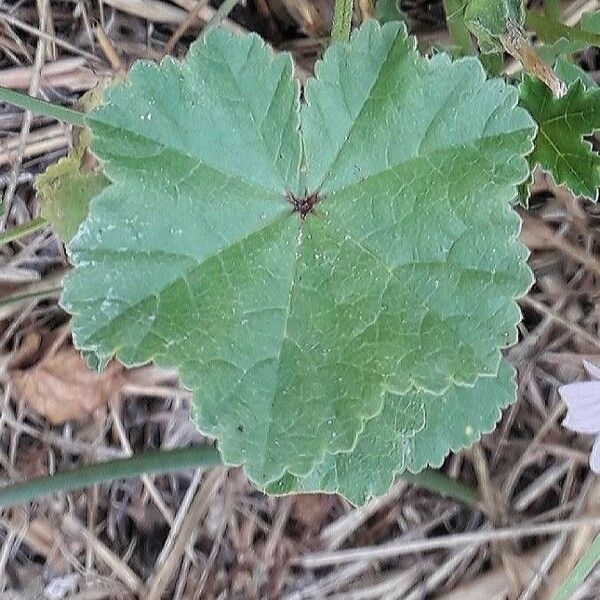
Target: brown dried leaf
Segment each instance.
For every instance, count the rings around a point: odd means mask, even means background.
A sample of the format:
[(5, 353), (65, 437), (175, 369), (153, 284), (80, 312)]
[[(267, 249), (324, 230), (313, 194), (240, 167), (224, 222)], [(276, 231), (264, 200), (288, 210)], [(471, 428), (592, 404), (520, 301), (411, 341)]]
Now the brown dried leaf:
[(25, 369), (15, 369), (10, 372), (16, 394), (29, 405), (31, 409), (54, 424), (61, 424), (69, 420), (85, 418), (97, 408), (105, 404), (119, 392), (124, 380), (124, 368), (116, 362), (111, 362), (101, 374), (91, 370), (74, 347), (69, 343), (56, 351), (48, 354), (32, 367)]

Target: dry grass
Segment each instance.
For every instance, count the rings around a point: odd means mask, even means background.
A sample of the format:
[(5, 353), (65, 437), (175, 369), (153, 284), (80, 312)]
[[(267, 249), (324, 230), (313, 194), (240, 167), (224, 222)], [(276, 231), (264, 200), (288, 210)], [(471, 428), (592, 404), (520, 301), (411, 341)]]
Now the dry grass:
[[(216, 470), (130, 480), (50, 499), (0, 514), (0, 598), (146, 598), (227, 598), (452, 599), (549, 598), (600, 528), (600, 483), (587, 470), (588, 441), (560, 427), (563, 408), (556, 391), (558, 384), (580, 377), (583, 357), (599, 363), (600, 208), (574, 198), (540, 174), (536, 179), (531, 211), (524, 213), (523, 241), (529, 246), (537, 283), (522, 303), (521, 342), (506, 354), (519, 371), (519, 400), (505, 414), (500, 426), (473, 449), (447, 458), (445, 472), (479, 489), (481, 503), (477, 510), (399, 482), (385, 495), (358, 511), (338, 497), (319, 495), (272, 499), (253, 490), (239, 470)], [(121, 72), (139, 57), (159, 58), (167, 52), (181, 54), (215, 12), (205, 0), (72, 0), (68, 1), (22, 0), (0, 3), (0, 84), (26, 89), (31, 93), (70, 104), (100, 79)], [(136, 371), (117, 399), (87, 419), (56, 427), (34, 414), (14, 392), (6, 367), (32, 332), (51, 330), (60, 336), (67, 319), (53, 298), (0, 308), (0, 474), (6, 482), (154, 448), (169, 448), (201, 440), (188, 418), (189, 394), (178, 386), (176, 375), (147, 367)], [(72, 133), (67, 127), (5, 107), (0, 110), (0, 181), (6, 204), (5, 225), (14, 226), (28, 221), (40, 212), (31, 184), (33, 177), (68, 150)], [(235, 10), (224, 26), (256, 29), (278, 47), (292, 49), (301, 69), (310, 70), (331, 14), (330, 2), (299, 0), (259, 0)], [(67, 265), (61, 244), (48, 228), (0, 249), (0, 295), (54, 286)], [(444, 40), (442, 8), (416, 0), (404, 5), (424, 42)], [(600, 598), (600, 574), (597, 570), (577, 598)], [(581, 62), (598, 80), (600, 62), (597, 50), (583, 54)], [(564, 6), (571, 19), (576, 18), (581, 2)]]

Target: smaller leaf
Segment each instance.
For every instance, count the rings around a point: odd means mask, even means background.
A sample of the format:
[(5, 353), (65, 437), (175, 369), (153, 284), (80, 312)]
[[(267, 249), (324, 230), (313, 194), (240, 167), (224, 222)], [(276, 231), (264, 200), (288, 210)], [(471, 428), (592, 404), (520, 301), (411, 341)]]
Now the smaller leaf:
[(572, 41), (564, 37), (560, 37), (559, 39), (551, 43), (542, 45), (538, 48), (538, 53), (543, 60), (549, 64), (555, 63), (559, 57), (567, 57), (586, 48), (587, 44), (582, 41)]
[[(98, 164), (98, 160), (89, 153), (90, 140), (90, 130), (86, 127), (77, 131), (75, 150), (57, 163), (50, 166), (35, 181), (35, 187), (42, 201), (41, 216), (51, 223), (55, 231), (65, 244), (71, 240), (88, 214), (90, 200), (107, 187), (109, 183)], [(110, 80), (103, 80), (79, 99), (78, 106), (82, 112), (88, 113), (103, 103), (105, 90)]]
[(559, 57), (556, 62), (554, 68), (555, 73), (569, 86), (579, 79), (587, 90), (597, 87), (596, 83), (589, 74), (578, 65), (562, 57)]
[(529, 158), (533, 168), (537, 163), (550, 173), (557, 184), (567, 185), (574, 194), (583, 196), (595, 201), (597, 197), (597, 189), (600, 184), (600, 156), (592, 150), (591, 144), (583, 139), (583, 135), (591, 135), (595, 130), (600, 129), (600, 89), (586, 89), (580, 79), (570, 85), (565, 95), (561, 98), (556, 98), (542, 82), (526, 74), (520, 88), (520, 104), (529, 111), (538, 124), (538, 132), (536, 137), (534, 150)]
[(470, 31), (477, 37), (482, 52), (487, 53), (502, 50), (502, 45), (499, 40), (500, 36), (507, 32), (507, 22), (510, 21), (518, 25), (523, 25), (525, 18), (525, 12), (522, 0), (468, 0), (464, 10), (465, 22)]
[[(600, 36), (600, 12), (583, 14), (579, 27), (570, 27), (560, 24), (549, 23), (541, 17), (535, 16), (530, 13), (528, 17), (539, 38), (543, 39), (546, 43), (538, 48), (539, 54), (547, 63), (552, 64), (561, 58), (566, 59), (592, 45), (597, 41), (596, 36)], [(539, 27), (542, 22), (548, 27)]]
[(64, 242), (70, 241), (78, 230), (79, 226), (87, 216), (91, 198), (97, 195), (108, 185), (108, 181), (102, 172), (85, 172), (83, 167), (84, 161), (84, 153), (80, 150), (72, 153), (47, 169), (44, 173), (37, 177), (35, 185), (42, 202), (41, 215), (51, 223), (56, 232)]

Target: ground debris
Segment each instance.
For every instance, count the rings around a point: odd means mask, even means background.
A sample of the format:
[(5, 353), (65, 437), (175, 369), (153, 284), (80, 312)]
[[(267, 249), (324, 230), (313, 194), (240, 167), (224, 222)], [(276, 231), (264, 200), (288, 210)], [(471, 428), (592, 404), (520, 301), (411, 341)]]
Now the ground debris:
[(117, 397), (126, 378), (124, 368), (113, 360), (102, 373), (93, 372), (85, 362), (80, 353), (73, 346), (69, 338), (62, 340), (60, 345), (53, 343), (44, 353), (44, 335), (34, 332), (25, 337), (22, 345), (23, 351), (17, 358), (22, 363), (41, 351), (41, 356), (28, 366), (10, 368), (9, 373), (17, 397), (25, 402), (34, 412), (47, 419), (53, 424), (61, 424), (68, 421), (86, 418), (96, 409), (107, 404), (110, 400)]

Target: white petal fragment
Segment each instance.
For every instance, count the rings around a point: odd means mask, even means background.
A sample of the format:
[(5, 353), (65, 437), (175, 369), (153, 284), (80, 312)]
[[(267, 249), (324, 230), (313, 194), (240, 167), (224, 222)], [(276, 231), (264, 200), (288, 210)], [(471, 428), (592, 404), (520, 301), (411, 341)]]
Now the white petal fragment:
[(596, 473), (600, 473), (600, 435), (596, 437), (593, 445), (592, 450), (590, 454), (589, 464), (592, 471)]
[(596, 380), (600, 380), (600, 367), (597, 366), (590, 362), (584, 359), (583, 364), (583, 365), (585, 369), (589, 376)]
[(600, 381), (591, 381), (589, 382), (576, 382), (562, 386), (558, 390), (561, 397), (569, 409), (586, 410), (592, 409), (596, 406), (600, 406)]

